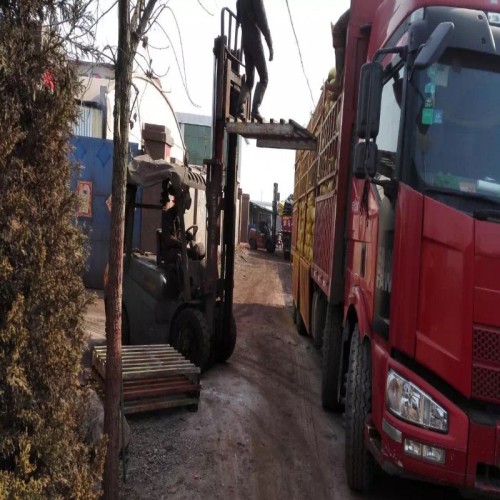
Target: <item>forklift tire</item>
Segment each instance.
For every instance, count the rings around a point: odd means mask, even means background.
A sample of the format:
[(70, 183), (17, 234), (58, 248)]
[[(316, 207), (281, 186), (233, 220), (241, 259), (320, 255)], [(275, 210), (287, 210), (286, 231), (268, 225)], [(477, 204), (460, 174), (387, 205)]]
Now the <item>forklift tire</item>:
[(371, 376), (371, 358), (369, 345), (362, 342), (356, 325), (351, 339), (346, 397), (345, 430), (345, 458), (347, 481), (351, 489), (364, 493), (368, 493), (372, 487), (375, 470), (375, 460), (365, 446), (365, 427), (366, 421), (371, 412), (372, 397)]
[(122, 310), (121, 331), (121, 341), (122, 345), (130, 345), (130, 324), (127, 311), (126, 310), (124, 306), (122, 306)]
[(274, 254), (275, 252), (276, 247), (275, 246), (272, 242), (268, 241), (266, 244), (266, 251), (271, 254)]
[(296, 306), (294, 302), (293, 304), (293, 308), (292, 315), (293, 323), (296, 324), (297, 322), (297, 317), (298, 311)]
[(250, 238), (249, 244), (251, 249), (253, 250), (257, 250), (257, 244), (256, 240), (252, 238), (251, 240)]
[(290, 251), (288, 250), (284, 250), (284, 255), (283, 253), (284, 260), (285, 260), (289, 261), (290, 259)]
[(222, 363), (227, 361), (231, 356), (235, 348), (237, 336), (237, 329), (235, 320), (233, 315), (231, 319), (231, 330), (227, 336), (226, 333), (216, 347), (216, 351), (215, 356), (217, 362)]
[(207, 368), (210, 357), (211, 335), (205, 317), (202, 312), (189, 306), (180, 312), (174, 321), (171, 332), (171, 345), (178, 351), (203, 371)]
[(344, 375), (340, 369), (340, 365), (342, 357), (342, 344), (343, 340), (342, 319), (342, 312), (341, 308), (329, 304), (327, 311), (323, 341), (322, 374), (322, 385), (321, 389), (322, 405), (325, 410), (336, 412), (341, 412), (345, 408), (341, 397), (340, 384), (344, 383), (343, 379)]

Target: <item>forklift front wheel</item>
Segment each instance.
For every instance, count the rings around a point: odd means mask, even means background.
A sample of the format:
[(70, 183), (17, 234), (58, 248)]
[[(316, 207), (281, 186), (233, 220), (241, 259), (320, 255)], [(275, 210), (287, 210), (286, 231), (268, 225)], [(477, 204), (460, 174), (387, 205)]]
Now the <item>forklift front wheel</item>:
[(210, 349), (211, 341), (209, 329), (204, 315), (198, 310), (190, 307), (181, 311), (174, 321), (171, 334), (171, 343), (174, 348), (202, 370), (202, 371), (207, 367), (210, 356)]
[(256, 240), (252, 238), (251, 240), (250, 238), (249, 244), (251, 249), (253, 250), (257, 250), (257, 244)]
[(231, 329), (229, 333), (223, 332), (223, 336), (216, 348), (216, 360), (221, 363), (226, 361), (230, 358), (233, 353), (236, 344), (237, 334), (237, 329), (235, 320), (233, 315), (231, 319)]

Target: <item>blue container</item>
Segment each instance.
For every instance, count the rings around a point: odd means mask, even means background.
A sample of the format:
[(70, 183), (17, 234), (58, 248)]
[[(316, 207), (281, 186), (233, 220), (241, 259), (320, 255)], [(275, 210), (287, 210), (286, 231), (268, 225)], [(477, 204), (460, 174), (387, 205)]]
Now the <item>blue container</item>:
[[(105, 202), (110, 198), (112, 185), (113, 151), (113, 141), (86, 137), (75, 137), (72, 141), (74, 148), (72, 159), (81, 165), (82, 169), (72, 177), (71, 188), (76, 191), (78, 185), (78, 181), (91, 183), (90, 211), (87, 215), (78, 217), (78, 222), (83, 231), (89, 237), (90, 253), (87, 263), (87, 270), (84, 276), (84, 283), (87, 288), (102, 289), (104, 272), (109, 256), (109, 247), (111, 220), (111, 214)], [(137, 209), (134, 227), (134, 246), (137, 246), (140, 239), (141, 211)], [(130, 144), (131, 155), (136, 155), (138, 150), (138, 144)]]

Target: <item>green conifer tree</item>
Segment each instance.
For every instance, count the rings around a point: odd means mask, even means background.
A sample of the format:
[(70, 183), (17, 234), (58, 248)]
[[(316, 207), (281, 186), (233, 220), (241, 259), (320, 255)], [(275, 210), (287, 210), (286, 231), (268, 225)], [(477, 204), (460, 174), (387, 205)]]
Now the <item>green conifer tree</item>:
[[(65, 15), (78, 13), (71, 1), (33, 0), (0, 0), (0, 491), (0, 498), (92, 498), (98, 496), (103, 456), (85, 445), (81, 430), (82, 398), (78, 378), (85, 341), (83, 317), (87, 299), (82, 280), (86, 260), (85, 242), (75, 222), (75, 199), (69, 188), (71, 172), (69, 139), (77, 111), (74, 98), (78, 89), (78, 80), (65, 52), (59, 29), (62, 25), (54, 22), (57, 9), (66, 9)], [(49, 18), (53, 28), (39, 32)]]

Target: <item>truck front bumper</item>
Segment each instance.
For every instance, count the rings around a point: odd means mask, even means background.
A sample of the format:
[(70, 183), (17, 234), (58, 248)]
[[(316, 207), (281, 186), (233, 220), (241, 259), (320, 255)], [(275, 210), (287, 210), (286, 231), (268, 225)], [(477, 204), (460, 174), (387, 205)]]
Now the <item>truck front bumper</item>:
[[(374, 373), (374, 392), (378, 390), (380, 398), (375, 397), (371, 423), (366, 426), (366, 443), (375, 458), (384, 470), (391, 473), (457, 487), (461, 489), (472, 490), (494, 497), (500, 498), (500, 416), (461, 409), (424, 380), (401, 364), (386, 358), (384, 373)], [(449, 427), (447, 434), (423, 428), (400, 419), (391, 413), (385, 405), (385, 384), (376, 384), (375, 380), (384, 381), (390, 367), (418, 386), (448, 411)], [(427, 450), (435, 450), (435, 456), (444, 456), (442, 463), (418, 455), (418, 451), (423, 449), (424, 444)], [(373, 368), (382, 368), (376, 361)], [(382, 404), (374, 404), (378, 399)]]

